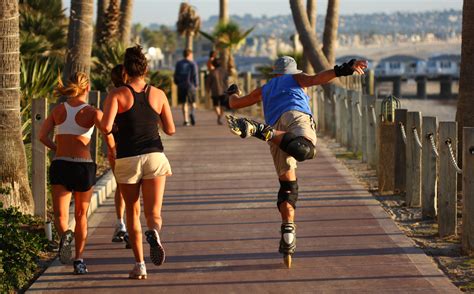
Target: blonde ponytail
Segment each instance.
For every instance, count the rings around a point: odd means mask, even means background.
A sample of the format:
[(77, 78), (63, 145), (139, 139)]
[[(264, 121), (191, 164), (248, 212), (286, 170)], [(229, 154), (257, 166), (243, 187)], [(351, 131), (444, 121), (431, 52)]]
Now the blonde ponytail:
[(89, 81), (88, 77), (85, 73), (81, 72), (76, 72), (69, 78), (69, 82), (65, 87), (59, 73), (58, 80), (58, 84), (55, 90), (55, 95), (58, 97), (63, 96), (72, 97), (76, 97), (84, 94), (87, 90), (88, 84), (89, 86)]

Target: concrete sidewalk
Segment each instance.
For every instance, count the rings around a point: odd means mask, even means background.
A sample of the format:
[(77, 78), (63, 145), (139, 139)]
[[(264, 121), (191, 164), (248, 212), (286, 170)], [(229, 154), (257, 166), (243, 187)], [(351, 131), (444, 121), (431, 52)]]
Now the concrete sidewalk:
[(170, 160), (174, 175), (168, 178), (163, 211), (164, 225), (161, 236), (167, 253), (167, 262), (161, 267), (154, 267), (148, 257), (148, 245), (144, 245), (148, 274), (148, 280), (131, 280), (127, 278), (134, 262), (132, 252), (121, 244), (111, 242), (115, 221), (113, 199), (107, 200), (90, 219), (89, 238), (85, 253), (89, 274), (82, 276), (72, 275), (72, 265), (63, 266), (57, 260), (28, 290), (37, 292), (132, 293), (459, 293), (457, 289), (432, 261), (401, 232), (379, 204), (332, 155), (320, 139), (317, 159), (299, 164), (298, 172), (300, 191), (297, 212), (297, 251), (293, 257), (293, 269), (287, 270), (278, 251), (280, 221), (275, 202), (279, 186), (267, 144), (253, 138), (243, 140), (232, 135), (225, 126), (218, 126), (213, 112), (198, 111), (196, 127), (181, 127), (181, 115), (175, 111), (175, 120), (178, 126), (176, 135), (165, 140), (165, 152)]

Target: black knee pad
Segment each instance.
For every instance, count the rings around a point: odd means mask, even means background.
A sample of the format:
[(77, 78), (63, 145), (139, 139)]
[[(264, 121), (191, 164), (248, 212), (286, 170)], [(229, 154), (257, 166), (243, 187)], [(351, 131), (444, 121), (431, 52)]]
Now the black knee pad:
[(280, 189), (278, 193), (278, 197), (277, 206), (279, 210), (280, 208), (280, 204), (283, 202), (288, 202), (294, 208), (296, 208), (296, 204), (298, 197), (298, 187), (297, 180), (293, 181), (281, 181), (280, 179)]
[(316, 151), (315, 147), (311, 141), (306, 138), (301, 136), (297, 136), (290, 132), (287, 132), (283, 137), (279, 147), (284, 151), (293, 157), (298, 161), (303, 161), (309, 159), (314, 159)]

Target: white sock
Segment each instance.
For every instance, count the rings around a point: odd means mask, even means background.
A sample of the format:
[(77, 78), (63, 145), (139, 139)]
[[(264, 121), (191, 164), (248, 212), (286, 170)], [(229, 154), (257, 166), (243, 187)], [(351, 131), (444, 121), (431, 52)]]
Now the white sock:
[(136, 265), (140, 267), (145, 267), (145, 262), (143, 261), (141, 262), (136, 262)]
[(117, 225), (121, 226), (125, 226), (123, 219), (124, 218), (119, 218), (121, 219), (117, 219)]

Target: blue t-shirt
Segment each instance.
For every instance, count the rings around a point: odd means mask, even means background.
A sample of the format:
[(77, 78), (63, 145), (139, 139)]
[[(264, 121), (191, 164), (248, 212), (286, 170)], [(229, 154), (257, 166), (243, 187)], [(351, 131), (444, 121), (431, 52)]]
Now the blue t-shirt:
[(182, 59), (176, 63), (174, 75), (174, 81), (176, 85), (180, 88), (187, 88), (185, 89), (194, 88), (198, 88), (198, 75), (197, 66), (195, 62), (186, 59)]
[(309, 97), (298, 83), (293, 77), (293, 75), (287, 74), (272, 79), (262, 87), (262, 96), (264, 115), (266, 123), (270, 125), (274, 125), (283, 113), (292, 110), (298, 111), (312, 115), (309, 102)]

